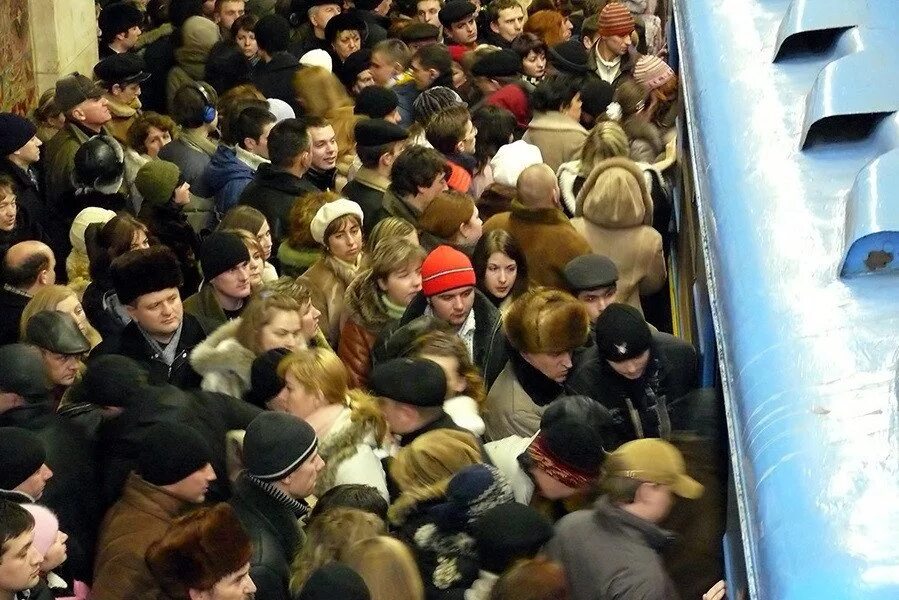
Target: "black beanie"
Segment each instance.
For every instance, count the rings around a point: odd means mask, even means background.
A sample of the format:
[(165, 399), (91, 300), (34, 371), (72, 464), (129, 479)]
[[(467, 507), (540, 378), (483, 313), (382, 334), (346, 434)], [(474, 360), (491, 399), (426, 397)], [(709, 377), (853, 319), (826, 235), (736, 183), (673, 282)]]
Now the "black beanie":
[(595, 337), (599, 354), (601, 358), (615, 362), (620, 362), (637, 357), (650, 347), (652, 339), (651, 331), (643, 316), (638, 309), (629, 305), (618, 303), (612, 303), (604, 309), (596, 321), (595, 330)]
[(214, 232), (203, 242), (200, 253), (200, 261), (204, 278), (206, 282), (244, 262), (248, 262), (250, 258), (249, 251), (240, 237), (233, 233), (221, 232)]
[(573, 468), (580, 472), (597, 476), (605, 457), (605, 447), (608, 443), (603, 434), (611, 428), (612, 418), (608, 410), (601, 404), (585, 396), (563, 396), (550, 403), (541, 418), (539, 439), (542, 440), (542, 445), (556, 463), (560, 463), (565, 468)]
[(588, 54), (582, 43), (578, 40), (568, 40), (549, 48), (547, 55), (548, 62), (555, 67), (558, 71), (576, 75), (584, 75), (589, 71), (588, 62)]
[(290, 23), (283, 17), (277, 14), (268, 14), (259, 19), (254, 29), (255, 38), (259, 48), (270, 55), (287, 50), (290, 42)]
[(373, 85), (361, 90), (357, 96), (354, 108), (354, 114), (365, 115), (373, 119), (382, 119), (398, 108), (398, 98), (395, 91), (389, 88)]
[(298, 417), (284, 413), (266, 411), (255, 417), (247, 427), (244, 442), (244, 460), (248, 474), (263, 481), (278, 481), (292, 473), (317, 452), (318, 442), (314, 429), (307, 423)]
[(370, 592), (361, 576), (348, 566), (338, 562), (332, 562), (317, 569), (311, 573), (300, 593), (296, 596), (296, 600), (330, 600), (334, 599), (347, 600), (371, 600)]
[(14, 427), (0, 427), (0, 490), (11, 490), (24, 482), (39, 470), (46, 460), (46, 452), (42, 442), (35, 434), (27, 430)]
[(266, 403), (279, 394), (284, 387), (284, 381), (278, 374), (277, 370), (281, 359), (289, 354), (289, 350), (282, 348), (277, 348), (268, 351), (255, 358), (251, 366), (250, 383), (250, 388), (244, 395), (245, 401), (261, 408), (266, 408)]
[(113, 407), (125, 407), (131, 405), (139, 396), (138, 392), (148, 385), (148, 373), (141, 365), (131, 358), (114, 354), (100, 356), (89, 361), (80, 381), (75, 384), (79, 392), (79, 396), (85, 401), (98, 406)]
[(553, 527), (547, 518), (529, 506), (515, 502), (500, 505), (488, 510), (472, 524), (472, 532), (482, 569), (494, 574), (501, 574), (517, 560), (534, 558), (553, 535)]
[(212, 452), (207, 442), (197, 431), (186, 425), (178, 423), (164, 423), (153, 426), (145, 435), (142, 440), (138, 458), (138, 472), (145, 481), (154, 485), (160, 486), (173, 484), (200, 470), (212, 462)]
[(446, 396), (447, 383), (445, 373), (437, 363), (423, 358), (398, 358), (379, 363), (372, 369), (369, 379), (369, 388), (374, 395), (387, 398), (403, 404), (421, 407), (435, 407), (442, 406)]

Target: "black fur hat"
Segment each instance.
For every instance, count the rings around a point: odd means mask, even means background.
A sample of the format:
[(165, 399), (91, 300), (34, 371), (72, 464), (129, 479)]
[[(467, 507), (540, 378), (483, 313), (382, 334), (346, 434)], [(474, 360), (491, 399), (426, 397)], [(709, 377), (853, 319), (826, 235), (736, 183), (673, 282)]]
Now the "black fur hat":
[(135, 250), (128, 252), (114, 260), (110, 268), (111, 279), (119, 301), (123, 304), (132, 304), (139, 296), (166, 289), (181, 287), (183, 279), (179, 263), (173, 252), (165, 247), (157, 246), (151, 248)]

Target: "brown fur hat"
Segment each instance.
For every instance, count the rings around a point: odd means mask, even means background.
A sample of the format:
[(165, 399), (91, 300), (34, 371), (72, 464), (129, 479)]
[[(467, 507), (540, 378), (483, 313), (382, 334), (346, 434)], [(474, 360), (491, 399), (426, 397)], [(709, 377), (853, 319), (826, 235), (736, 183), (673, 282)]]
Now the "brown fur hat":
[(512, 346), (520, 352), (535, 353), (554, 353), (570, 351), (583, 345), (588, 339), (590, 322), (588, 314), (582, 303), (566, 292), (544, 287), (538, 287), (527, 292), (513, 302), (504, 317), (504, 327), (507, 338)]
[(180, 517), (173, 521), (163, 538), (151, 545), (146, 554), (146, 563), (163, 591), (172, 598), (180, 600), (189, 600), (189, 589), (209, 590), (222, 578), (241, 569), (250, 561), (252, 549), (250, 540), (231, 506), (226, 503), (220, 503), (213, 506), (198, 509)]

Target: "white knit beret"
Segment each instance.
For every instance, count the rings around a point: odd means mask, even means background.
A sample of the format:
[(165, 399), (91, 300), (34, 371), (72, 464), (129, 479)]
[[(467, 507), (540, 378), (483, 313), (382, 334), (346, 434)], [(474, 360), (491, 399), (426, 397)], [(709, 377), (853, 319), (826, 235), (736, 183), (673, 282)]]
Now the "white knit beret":
[(333, 59), (325, 50), (319, 49), (314, 49), (307, 52), (300, 58), (298, 62), (303, 65), (310, 66), (319, 66), (333, 73)]
[(358, 217), (361, 223), (364, 217), (361, 207), (355, 202), (341, 197), (340, 199), (327, 203), (318, 209), (310, 224), (311, 235), (316, 242), (321, 243), (325, 243), (324, 238), (325, 231), (330, 223), (341, 216), (348, 215), (354, 215)]
[(494, 181), (507, 186), (515, 187), (519, 176), (523, 170), (533, 165), (543, 163), (543, 158), (539, 148), (522, 140), (518, 140), (500, 147), (490, 162), (492, 168)]

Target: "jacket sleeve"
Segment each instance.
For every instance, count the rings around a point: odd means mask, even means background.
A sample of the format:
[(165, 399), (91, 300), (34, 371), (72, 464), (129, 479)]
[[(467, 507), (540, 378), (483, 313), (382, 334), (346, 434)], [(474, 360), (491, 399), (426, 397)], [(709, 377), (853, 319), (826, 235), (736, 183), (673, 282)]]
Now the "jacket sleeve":
[(652, 239), (649, 243), (650, 250), (647, 254), (646, 263), (646, 272), (639, 282), (639, 293), (642, 295), (648, 295), (660, 291), (667, 279), (667, 273), (662, 244), (662, 239), (660, 234), (652, 229)]
[(348, 369), (350, 387), (360, 388), (366, 385), (372, 362), (372, 342), (366, 331), (360, 325), (349, 319), (344, 325), (341, 330), (337, 354)]
[(289, 600), (288, 591), (285, 583), (279, 575), (269, 567), (263, 564), (256, 564), (251, 566), (250, 571), (250, 576), (257, 589), (255, 597), (267, 600)]

